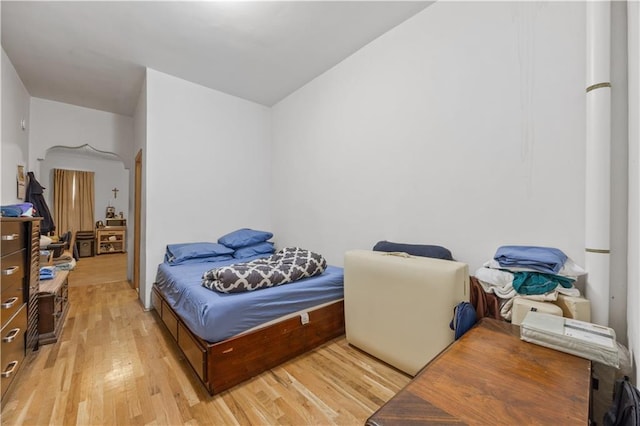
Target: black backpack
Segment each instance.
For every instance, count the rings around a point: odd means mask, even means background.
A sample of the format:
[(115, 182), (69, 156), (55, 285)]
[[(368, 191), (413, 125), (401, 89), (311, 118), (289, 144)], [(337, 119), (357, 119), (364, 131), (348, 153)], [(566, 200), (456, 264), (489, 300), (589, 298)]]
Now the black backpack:
[(609, 410), (605, 415), (603, 419), (605, 426), (640, 426), (640, 391), (630, 382), (628, 377), (626, 377), (616, 380), (614, 391), (614, 397), (612, 405)]

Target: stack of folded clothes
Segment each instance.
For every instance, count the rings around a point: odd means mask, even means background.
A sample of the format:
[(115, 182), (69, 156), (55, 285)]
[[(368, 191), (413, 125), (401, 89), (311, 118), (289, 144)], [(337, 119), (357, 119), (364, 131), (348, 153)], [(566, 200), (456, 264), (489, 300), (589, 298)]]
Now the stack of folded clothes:
[(493, 258), (476, 271), (475, 276), (479, 281), (486, 293), (493, 293), (501, 299), (501, 316), (507, 320), (511, 320), (511, 309), (513, 305), (513, 297), (518, 296), (539, 301), (556, 301), (559, 293), (569, 296), (580, 296), (580, 291), (573, 284), (577, 277), (587, 272), (578, 265), (558, 248), (531, 246), (499, 246)]
[(17, 204), (7, 205), (0, 206), (1, 215), (4, 217), (16, 217), (33, 216), (34, 211), (32, 203), (27, 202), (25, 203), (21, 203)]
[(41, 267), (40, 270), (39, 277), (40, 275), (40, 280), (47, 280), (52, 279), (55, 277), (56, 269), (54, 266), (44, 266), (46, 267)]

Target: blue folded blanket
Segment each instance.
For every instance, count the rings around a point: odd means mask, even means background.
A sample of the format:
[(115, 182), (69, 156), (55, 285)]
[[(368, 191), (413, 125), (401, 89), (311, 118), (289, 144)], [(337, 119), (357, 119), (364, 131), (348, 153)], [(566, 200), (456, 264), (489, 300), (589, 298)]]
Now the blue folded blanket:
[(500, 246), (493, 257), (501, 266), (506, 268), (513, 267), (519, 267), (532, 269), (544, 273), (557, 274), (562, 268), (568, 257), (560, 250), (555, 248), (531, 246)]
[(53, 279), (55, 276), (56, 271), (55, 267), (41, 267), (40, 270), (39, 274), (40, 280), (44, 280)]
[(24, 215), (31, 216), (33, 208), (33, 203), (20, 203), (16, 204), (0, 206), (2, 216), (7, 217), (19, 217)]

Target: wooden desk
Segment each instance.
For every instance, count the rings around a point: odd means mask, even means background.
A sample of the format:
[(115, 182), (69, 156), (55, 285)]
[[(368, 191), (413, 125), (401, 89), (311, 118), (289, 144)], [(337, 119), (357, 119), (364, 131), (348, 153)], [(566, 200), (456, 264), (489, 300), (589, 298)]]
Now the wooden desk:
[(505, 322), (485, 318), (426, 365), (409, 384), (369, 418), (365, 424), (372, 426), (418, 424), (446, 424), (510, 425), (529, 424), (556, 425), (588, 425), (589, 415), (591, 364), (588, 360), (519, 340), (519, 327)]

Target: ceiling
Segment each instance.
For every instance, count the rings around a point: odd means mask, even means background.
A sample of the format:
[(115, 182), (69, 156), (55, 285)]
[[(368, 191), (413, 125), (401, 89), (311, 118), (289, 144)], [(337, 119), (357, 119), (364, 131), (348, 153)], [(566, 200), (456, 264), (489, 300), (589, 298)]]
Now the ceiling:
[(119, 1), (3, 1), (1, 5), (1, 26), (2, 46), (31, 96), (127, 115), (133, 115), (147, 67), (270, 107), (384, 33), (427, 7), (432, 1)]

